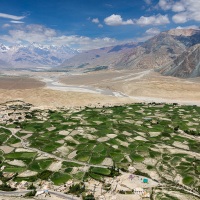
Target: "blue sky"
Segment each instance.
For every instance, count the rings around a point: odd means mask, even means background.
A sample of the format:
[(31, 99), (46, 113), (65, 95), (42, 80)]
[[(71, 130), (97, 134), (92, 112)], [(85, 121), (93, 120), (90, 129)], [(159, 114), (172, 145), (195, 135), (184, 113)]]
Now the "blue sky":
[(7, 44), (26, 44), (34, 42), (51, 45), (67, 45), (73, 48), (83, 49), (89, 49), (118, 44), (126, 42), (134, 42), (143, 41), (162, 31), (174, 28), (183, 28), (187, 27), (198, 28), (200, 25), (200, 0), (113, 0), (0, 0), (0, 42)]

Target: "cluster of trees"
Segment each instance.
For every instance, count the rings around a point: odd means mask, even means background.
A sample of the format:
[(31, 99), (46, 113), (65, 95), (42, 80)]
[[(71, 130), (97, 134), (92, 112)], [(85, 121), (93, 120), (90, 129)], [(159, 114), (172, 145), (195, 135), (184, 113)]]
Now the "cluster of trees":
[(5, 183), (10, 180), (15, 178), (16, 176), (17, 178), (18, 173), (16, 173), (11, 177), (7, 178), (9, 177), (5, 177), (4, 178), (3, 173), (4, 172), (0, 171), (0, 180), (4, 183)]
[(179, 130), (179, 126), (175, 126), (177, 127), (174, 127), (174, 132), (177, 132)]
[(30, 190), (36, 190), (36, 188), (33, 184), (32, 182), (31, 186), (30, 184), (27, 189)]
[(0, 190), (5, 191), (15, 191), (16, 189), (17, 188), (12, 188), (11, 186), (7, 184), (7, 180), (8, 181), (15, 178), (18, 174), (19, 173), (16, 173), (11, 177), (8, 178), (3, 176), (3, 172), (1, 170), (0, 175), (0, 180), (3, 182), (0, 186)]
[(82, 196), (83, 200), (95, 200), (95, 198), (93, 194), (89, 194), (85, 196)]
[(120, 175), (119, 168), (118, 169), (115, 165), (115, 163), (112, 167), (108, 168), (111, 172), (109, 176), (113, 177), (118, 176)]
[(192, 130), (184, 130), (184, 132), (190, 135), (196, 136), (200, 136), (200, 132)]
[(17, 189), (15, 188), (9, 187), (11, 186), (6, 183), (2, 183), (4, 184), (0, 185), (0, 190), (5, 191), (14, 191)]
[[(200, 132), (199, 131), (189, 130), (184, 130), (185, 133), (191, 135), (196, 136), (200, 136)], [(178, 131), (180, 127), (179, 126), (175, 126), (177, 127), (174, 127), (174, 132), (177, 132)]]
[(36, 191), (35, 189), (25, 194), (25, 197), (31, 197), (35, 196), (37, 192)]
[(133, 173), (136, 175), (143, 176), (148, 178), (152, 178), (146, 173), (142, 172), (138, 170), (137, 171)]
[(79, 196), (85, 191), (85, 187), (84, 183), (81, 182), (80, 184), (73, 184), (73, 185), (69, 187), (69, 191), (67, 193), (73, 194)]

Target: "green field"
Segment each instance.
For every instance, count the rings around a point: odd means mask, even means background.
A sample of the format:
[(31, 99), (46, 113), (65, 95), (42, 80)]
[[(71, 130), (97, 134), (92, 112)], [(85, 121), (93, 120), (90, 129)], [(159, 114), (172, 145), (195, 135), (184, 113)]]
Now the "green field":
[[(70, 110), (64, 108), (55, 110), (39, 110), (27, 111), (27, 118), (21, 122), (14, 122), (10, 124), (1, 124), (6, 128), (0, 128), (0, 141), (2, 145), (6, 145), (14, 149), (9, 153), (1, 152), (0, 157), (2, 162), (0, 166), (6, 166), (4, 172), (20, 173), (27, 170), (38, 172), (37, 176), (27, 179), (33, 181), (38, 178), (45, 180), (51, 180), (55, 185), (60, 185), (71, 179), (83, 181), (91, 178), (103, 182), (105, 177), (114, 176), (110, 168), (114, 166), (126, 172), (131, 164), (138, 170), (138, 173), (151, 177), (152, 172), (156, 174), (161, 182), (175, 184), (176, 177), (180, 176), (181, 184), (194, 189), (199, 190), (200, 186), (200, 142), (197, 138), (200, 134), (200, 108), (196, 106), (182, 106), (175, 104), (158, 104), (154, 103), (148, 104), (137, 103), (129, 105), (98, 108), (92, 107)], [(8, 129), (11, 127), (15, 127), (21, 130), (16, 135), (23, 139), (29, 132), (30, 136), (23, 140), (29, 144), (28, 148), (38, 149), (45, 154), (45, 152), (63, 159), (62, 165), (56, 172), (50, 171), (49, 167), (57, 159), (49, 158), (37, 159), (40, 153), (34, 152), (15, 152), (18, 147), (14, 146), (22, 141), (14, 136), (10, 137), (11, 133)], [(25, 163), (24, 167), (9, 165), (7, 161), (19, 160)], [(87, 172), (83, 170), (85, 164), (89, 168)], [(18, 181), (23, 178), (15, 177)], [(40, 117), (44, 115), (45, 121)], [(143, 165), (143, 170), (139, 167)], [(168, 198), (165, 194), (164, 198)]]

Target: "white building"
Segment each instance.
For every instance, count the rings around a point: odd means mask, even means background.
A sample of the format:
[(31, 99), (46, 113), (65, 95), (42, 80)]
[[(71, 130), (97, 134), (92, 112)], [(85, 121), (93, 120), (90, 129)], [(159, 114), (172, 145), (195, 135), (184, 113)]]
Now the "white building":
[(137, 188), (135, 188), (134, 191), (135, 194), (142, 195), (144, 194), (144, 189), (139, 187)]

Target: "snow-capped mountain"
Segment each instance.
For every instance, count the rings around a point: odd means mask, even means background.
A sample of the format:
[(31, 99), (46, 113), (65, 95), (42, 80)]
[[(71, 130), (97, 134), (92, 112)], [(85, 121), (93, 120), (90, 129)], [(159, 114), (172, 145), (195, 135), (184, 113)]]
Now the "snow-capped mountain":
[(1, 60), (0, 64), (3, 68), (5, 64), (7, 68), (7, 66), (20, 67), (38, 67), (47, 66), (51, 67), (60, 65), (66, 58), (70, 58), (78, 53), (77, 51), (72, 49), (67, 46), (63, 45), (64, 46), (44, 45), (39, 44), (35, 43), (25, 46), (23, 45), (7, 46), (3, 44), (0, 44), (0, 60)]

